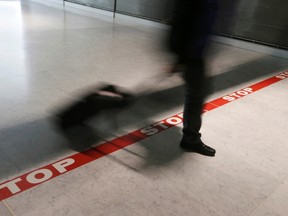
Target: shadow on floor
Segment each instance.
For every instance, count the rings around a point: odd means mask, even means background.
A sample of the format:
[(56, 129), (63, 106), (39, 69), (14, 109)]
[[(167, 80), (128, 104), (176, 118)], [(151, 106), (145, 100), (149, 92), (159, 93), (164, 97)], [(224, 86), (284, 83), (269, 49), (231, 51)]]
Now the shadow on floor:
[[(142, 119), (143, 125), (147, 126), (155, 123), (147, 120), (164, 111), (168, 111), (178, 106), (182, 106), (184, 97), (184, 89), (182, 85), (171, 88), (159, 91), (153, 92), (138, 100), (134, 105), (119, 113), (118, 120), (121, 119), (116, 124), (114, 119), (111, 125), (118, 125), (106, 133), (107, 137), (98, 136), (97, 132), (90, 128), (86, 130), (80, 129), (82, 135), (77, 136), (77, 132), (72, 132), (72, 138), (65, 139), (61, 134), (57, 133), (50, 118), (41, 119), (12, 127), (0, 130), (0, 158), (1, 162), (0, 175), (0, 179), (5, 179), (10, 176), (27, 171), (33, 167), (39, 167), (50, 161), (70, 151), (70, 146), (73, 142), (77, 142), (77, 145), (84, 143), (85, 148), (92, 143), (95, 144), (115, 133), (115, 131), (135, 125), (135, 121)], [(288, 67), (288, 61), (284, 60), (279, 62), (278, 58), (268, 56), (235, 67), (221, 74), (214, 76), (208, 79), (213, 83), (213, 93), (221, 91), (246, 82), (254, 80), (286, 70)], [(175, 133), (175, 139), (171, 140), (164, 136), (157, 136), (157, 141), (152, 145), (140, 141), (140, 144), (146, 148), (146, 153), (143, 157), (146, 161), (144, 167), (155, 166), (165, 166), (181, 157), (183, 152), (178, 149), (178, 144), (181, 134), (179, 130), (179, 133)], [(89, 134), (89, 144), (85, 146), (85, 134), (87, 131)], [(114, 157), (115, 162), (122, 163), (124, 166), (126, 162), (118, 160)], [(101, 124), (93, 127), (101, 129)], [(127, 164), (125, 165), (132, 168), (135, 166)], [(80, 136), (84, 139), (77, 140)], [(110, 154), (109, 158), (114, 158)]]

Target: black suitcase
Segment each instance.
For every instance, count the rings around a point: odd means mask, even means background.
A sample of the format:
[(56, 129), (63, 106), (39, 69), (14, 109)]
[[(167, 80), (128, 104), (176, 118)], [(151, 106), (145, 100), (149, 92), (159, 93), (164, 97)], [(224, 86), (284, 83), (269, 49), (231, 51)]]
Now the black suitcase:
[(60, 129), (64, 131), (72, 127), (83, 124), (88, 120), (92, 118), (98, 114), (102, 111), (123, 108), (129, 106), (132, 102), (134, 98), (132, 95), (125, 92), (120, 91), (113, 85), (107, 85), (97, 88), (95, 92), (89, 93), (83, 97), (79, 100), (63, 109), (61, 112), (56, 115), (57, 119), (57, 124)]

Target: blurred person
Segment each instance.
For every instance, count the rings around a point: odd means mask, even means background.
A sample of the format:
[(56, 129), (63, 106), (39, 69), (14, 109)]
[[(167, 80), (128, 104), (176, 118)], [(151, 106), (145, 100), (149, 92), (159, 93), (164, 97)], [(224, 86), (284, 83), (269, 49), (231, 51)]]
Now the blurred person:
[(183, 120), (183, 135), (180, 143), (180, 147), (187, 151), (196, 152), (208, 156), (215, 156), (216, 150), (202, 143), (200, 130), (202, 122), (201, 116), (205, 98), (208, 93), (208, 88), (205, 70), (205, 64), (204, 60), (205, 50), (215, 17), (217, 8), (217, 4), (216, 0), (199, 0), (195, 1), (191, 0), (176, 0), (172, 22), (172, 27), (169, 36), (169, 49), (175, 54), (177, 58), (176, 62), (172, 69), (171, 73), (178, 72), (183, 72), (183, 76), (185, 83), (185, 96)]

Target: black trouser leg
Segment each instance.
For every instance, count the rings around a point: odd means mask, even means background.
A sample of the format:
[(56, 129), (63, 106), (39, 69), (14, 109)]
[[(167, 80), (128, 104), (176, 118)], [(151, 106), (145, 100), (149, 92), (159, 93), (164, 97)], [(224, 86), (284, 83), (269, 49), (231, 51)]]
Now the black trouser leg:
[(205, 71), (204, 65), (204, 61), (201, 59), (193, 59), (188, 62), (186, 71), (184, 73), (184, 78), (186, 87), (184, 108), (183, 135), (190, 138), (194, 140), (200, 139), (201, 135), (199, 131), (200, 131), (202, 121), (201, 118), (202, 110), (204, 102), (205, 97), (207, 93), (207, 87)]

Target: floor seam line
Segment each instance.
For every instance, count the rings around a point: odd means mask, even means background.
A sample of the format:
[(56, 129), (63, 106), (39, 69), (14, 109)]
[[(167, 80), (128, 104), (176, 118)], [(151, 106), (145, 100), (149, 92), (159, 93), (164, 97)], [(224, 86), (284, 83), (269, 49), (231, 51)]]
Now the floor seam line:
[(3, 201), (4, 205), (8, 208), (9, 212), (14, 216), (16, 216), (12, 210), (9, 206), (8, 204), (4, 199)]

